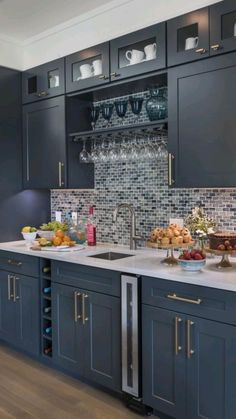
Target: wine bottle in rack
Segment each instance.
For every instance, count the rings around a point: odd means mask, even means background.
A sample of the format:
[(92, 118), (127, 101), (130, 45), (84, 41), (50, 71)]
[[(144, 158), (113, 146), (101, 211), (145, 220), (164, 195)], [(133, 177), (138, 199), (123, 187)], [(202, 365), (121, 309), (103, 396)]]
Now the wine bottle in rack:
[(45, 307), (43, 310), (45, 314), (47, 314), (51, 313), (51, 307)]
[(51, 273), (51, 267), (50, 266), (46, 266), (42, 268), (42, 272), (45, 274), (47, 274)]
[(48, 347), (44, 349), (44, 354), (47, 355), (51, 354), (52, 352), (52, 347)]
[(47, 287), (43, 288), (43, 294), (47, 295), (51, 293), (51, 287)]
[(45, 333), (46, 335), (50, 335), (52, 331), (52, 327), (50, 326), (51, 327), (46, 327), (45, 329)]

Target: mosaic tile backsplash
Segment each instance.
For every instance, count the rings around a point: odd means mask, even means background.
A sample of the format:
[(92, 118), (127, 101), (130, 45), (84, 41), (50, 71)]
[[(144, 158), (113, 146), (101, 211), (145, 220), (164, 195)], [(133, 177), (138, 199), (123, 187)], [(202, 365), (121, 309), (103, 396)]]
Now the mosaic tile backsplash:
[[(134, 205), (137, 221), (137, 233), (146, 239), (153, 228), (157, 226), (164, 226), (169, 222), (169, 218), (185, 218), (195, 206), (202, 206), (208, 215), (216, 219), (219, 228), (236, 231), (236, 189), (215, 190), (205, 189), (169, 189), (167, 179), (167, 162), (143, 161), (125, 163), (121, 162), (113, 164), (107, 163), (97, 163), (95, 169), (95, 190), (86, 191), (72, 190), (51, 190), (51, 201), (52, 219), (55, 219), (55, 210), (62, 211), (63, 219), (68, 211), (78, 211), (79, 217), (87, 218), (89, 205), (94, 205), (97, 222), (97, 241), (102, 242), (118, 243), (125, 245), (129, 244), (129, 233), (130, 219), (128, 210), (121, 210), (116, 224), (113, 220), (113, 214), (116, 204), (124, 202)], [(129, 107), (124, 123), (133, 123), (136, 119)], [(140, 116), (140, 123), (148, 121), (144, 102), (142, 112)], [(120, 125), (120, 122), (114, 111), (111, 122), (112, 126)], [(105, 127), (101, 114), (97, 124), (97, 128)], [(149, 93), (145, 92), (141, 94), (147, 99)], [(109, 102), (114, 100), (110, 99), (105, 102)]]

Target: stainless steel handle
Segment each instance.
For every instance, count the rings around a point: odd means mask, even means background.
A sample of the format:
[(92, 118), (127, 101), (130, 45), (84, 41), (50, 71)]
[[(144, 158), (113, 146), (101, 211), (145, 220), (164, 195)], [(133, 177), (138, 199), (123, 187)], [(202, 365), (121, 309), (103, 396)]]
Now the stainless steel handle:
[(197, 300), (185, 298), (186, 297), (181, 297), (177, 296), (174, 292), (174, 294), (169, 294), (168, 293), (167, 298), (172, 300), (184, 302), (192, 304), (199, 305), (203, 302), (202, 301), (199, 297)]
[(189, 360), (191, 357), (195, 352), (192, 348), (191, 345), (191, 329), (194, 324), (194, 322), (190, 320), (187, 320), (187, 356)]
[(101, 80), (107, 80), (110, 78), (108, 76), (104, 75), (100, 75), (98, 78)]
[(78, 322), (78, 319), (81, 319), (81, 314), (78, 314), (78, 297), (82, 296), (81, 295), (81, 293), (75, 291), (74, 294), (74, 318), (75, 322)]
[(183, 320), (179, 317), (175, 317), (175, 351), (176, 357), (182, 349), (182, 347), (183, 346), (179, 345), (179, 325), (182, 321)]
[(174, 159), (174, 156), (170, 153), (168, 153), (168, 185), (171, 186), (175, 183), (175, 182), (172, 175), (172, 163)]
[(213, 44), (215, 45), (211, 45), (211, 49), (214, 51), (217, 51), (221, 49), (223, 47), (219, 44)]
[(199, 48), (195, 50), (196, 53), (201, 54), (205, 54), (207, 51), (207, 49), (203, 48)]
[(113, 77), (120, 77), (120, 74), (116, 73), (117, 72), (114, 72), (110, 73), (110, 76)]
[(10, 259), (7, 260), (8, 264), (20, 267), (20, 265), (21, 267), (23, 263), (21, 262), (20, 262)]
[(13, 277), (12, 275), (8, 275), (8, 300), (10, 301), (14, 296), (15, 295), (11, 293), (11, 282), (13, 278)]
[(86, 306), (85, 299), (89, 298), (88, 297), (88, 295), (83, 293), (82, 296), (82, 321), (84, 326), (86, 322), (87, 321), (89, 320), (87, 316), (86, 318)]
[(64, 186), (64, 182), (62, 180), (62, 168), (64, 167), (64, 163), (63, 163), (59, 161), (58, 164), (58, 173), (59, 183), (59, 187), (60, 187)]
[(19, 281), (19, 278), (18, 278), (14, 276), (13, 279), (13, 301), (15, 302), (21, 298), (19, 297), (21, 296), (17, 295), (17, 281)]

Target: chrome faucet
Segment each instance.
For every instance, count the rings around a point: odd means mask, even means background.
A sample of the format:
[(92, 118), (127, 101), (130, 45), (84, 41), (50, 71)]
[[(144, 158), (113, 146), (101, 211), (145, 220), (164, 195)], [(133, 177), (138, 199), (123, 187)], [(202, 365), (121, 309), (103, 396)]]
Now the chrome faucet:
[(115, 209), (113, 215), (113, 221), (115, 222), (117, 221), (117, 217), (120, 209), (125, 208), (127, 208), (130, 212), (130, 218), (131, 222), (130, 229), (130, 250), (135, 250), (137, 247), (137, 240), (142, 240), (142, 237), (136, 235), (136, 221), (135, 212), (133, 207), (131, 204), (123, 203), (122, 204), (118, 204)]

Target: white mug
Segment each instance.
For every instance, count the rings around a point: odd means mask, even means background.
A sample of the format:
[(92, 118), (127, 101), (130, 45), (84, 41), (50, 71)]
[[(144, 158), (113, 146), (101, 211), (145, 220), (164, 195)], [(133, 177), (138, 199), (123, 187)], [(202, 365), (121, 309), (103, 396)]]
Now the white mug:
[(144, 53), (143, 51), (132, 49), (134, 50), (130, 50), (126, 51), (126, 57), (127, 59), (130, 63), (130, 65), (141, 63), (144, 58)]
[(234, 37), (236, 37), (236, 23), (235, 21), (234, 28)]
[(100, 59), (96, 59), (98, 60), (94, 60), (92, 64), (93, 71), (93, 75), (96, 76), (101, 75), (102, 73), (102, 60)]
[(185, 40), (185, 50), (188, 50), (196, 48), (198, 45), (199, 38), (197, 37), (190, 37)]
[(59, 75), (52, 75), (54, 76), (50, 76), (50, 88), (54, 88), (59, 87)]
[(157, 44), (155, 43), (152, 44), (146, 45), (144, 49), (146, 57), (146, 60), (151, 60), (156, 58), (157, 52)]
[(84, 64), (80, 66), (81, 78), (83, 79), (88, 78), (93, 76), (93, 70), (91, 65), (89, 64)]

